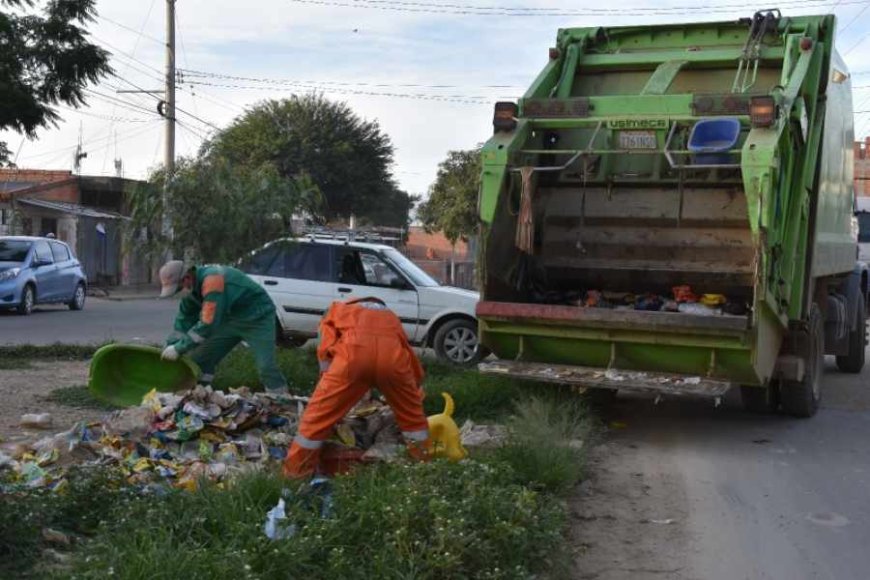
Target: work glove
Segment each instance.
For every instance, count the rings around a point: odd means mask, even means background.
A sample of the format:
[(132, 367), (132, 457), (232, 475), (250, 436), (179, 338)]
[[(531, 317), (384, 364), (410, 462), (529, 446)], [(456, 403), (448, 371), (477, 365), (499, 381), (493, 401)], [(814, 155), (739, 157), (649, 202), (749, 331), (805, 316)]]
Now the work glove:
[(170, 361), (174, 361), (179, 360), (180, 354), (174, 345), (170, 345), (165, 348), (162, 352), (161, 357), (162, 360)]

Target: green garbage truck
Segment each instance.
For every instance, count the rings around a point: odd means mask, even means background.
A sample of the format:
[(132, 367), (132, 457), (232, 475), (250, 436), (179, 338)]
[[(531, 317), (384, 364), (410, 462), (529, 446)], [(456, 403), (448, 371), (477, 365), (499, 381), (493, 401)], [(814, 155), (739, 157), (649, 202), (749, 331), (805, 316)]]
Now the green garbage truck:
[(481, 372), (614, 391), (635, 390), (660, 396), (683, 395), (708, 396), (718, 402), (732, 387), (739, 387), (748, 410), (811, 417), (818, 410), (825, 355), (834, 355), (841, 372), (858, 373), (864, 365), (867, 267), (858, 262), (854, 219), (851, 76), (835, 48), (834, 15), (787, 17), (772, 9), (737, 21), (559, 30), (546, 65), (519, 102), (496, 102), (493, 120), (494, 134), (482, 148), (481, 219), (481, 299), (477, 310), (482, 344), (498, 357), (481, 365)]

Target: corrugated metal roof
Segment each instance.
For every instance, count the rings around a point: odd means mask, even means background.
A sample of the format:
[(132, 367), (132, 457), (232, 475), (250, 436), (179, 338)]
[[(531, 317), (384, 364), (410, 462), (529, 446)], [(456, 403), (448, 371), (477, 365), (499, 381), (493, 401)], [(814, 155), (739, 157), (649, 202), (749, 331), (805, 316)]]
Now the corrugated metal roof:
[(128, 220), (128, 217), (112, 212), (104, 210), (100, 210), (78, 204), (29, 198), (18, 199), (19, 203), (56, 211), (85, 217), (89, 217), (103, 219), (117, 219)]

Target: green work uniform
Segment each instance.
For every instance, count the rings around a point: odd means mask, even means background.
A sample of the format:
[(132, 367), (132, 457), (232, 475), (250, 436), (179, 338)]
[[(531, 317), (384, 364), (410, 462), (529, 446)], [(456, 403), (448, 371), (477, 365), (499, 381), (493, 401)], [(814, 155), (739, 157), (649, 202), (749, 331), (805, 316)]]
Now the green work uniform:
[(285, 389), (287, 385), (286, 380), (278, 367), (275, 356), (276, 319), (275, 306), (268, 294), (255, 282), (242, 272), (231, 267), (209, 265), (195, 268), (195, 283), (190, 293), (181, 300), (178, 313), (174, 323), (174, 331), (167, 340), (167, 345), (174, 345), (180, 354), (190, 353), (191, 359), (198, 364), (203, 373), (200, 381), (208, 385), (213, 378), (216, 366), (240, 341), (246, 342), (253, 352), (262, 383), (268, 390)]

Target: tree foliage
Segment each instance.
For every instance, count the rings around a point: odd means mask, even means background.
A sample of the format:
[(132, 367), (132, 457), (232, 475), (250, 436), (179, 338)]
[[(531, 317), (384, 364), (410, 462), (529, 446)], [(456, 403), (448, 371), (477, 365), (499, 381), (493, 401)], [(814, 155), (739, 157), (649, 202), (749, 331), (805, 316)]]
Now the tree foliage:
[(200, 263), (232, 263), (246, 253), (273, 239), (288, 235), (292, 217), (299, 212), (316, 212), (320, 204), (319, 192), (314, 184), (304, 176), (291, 180), (280, 175), (268, 164), (251, 169), (238, 166), (218, 155), (208, 155), (193, 159), (180, 159), (167, 189), (168, 213), (173, 231), (172, 244), (162, 234), (163, 205), (161, 192), (165, 181), (165, 172), (160, 170), (153, 173), (147, 185), (132, 193), (130, 234), (134, 242), (154, 257), (171, 247), (175, 256), (185, 255)]
[(477, 201), (481, 172), (481, 154), (479, 148), (471, 150), (449, 151), (445, 160), (440, 163), (435, 182), (430, 188), (428, 199), (419, 207), (418, 217), (428, 232), (441, 231), (454, 244), (460, 239), (467, 240), (477, 232)]
[(318, 93), (281, 100), (270, 100), (253, 107), (217, 136), (211, 144), (212, 150), (236, 166), (257, 167), (269, 164), (283, 177), (294, 179), (304, 173), (318, 186), (325, 200), (324, 215), (326, 219), (355, 216), (383, 225), (405, 226), (414, 200), (398, 188), (390, 172), (393, 156), (393, 147), (388, 136), (382, 132), (377, 122), (364, 120), (357, 116), (347, 104), (330, 101)]
[[(53, 107), (61, 103), (76, 107), (84, 104), (84, 88), (111, 72), (108, 53), (96, 45), (89, 42), (84, 26), (93, 21), (95, 14), (95, 0), (51, 0), (46, 2), (41, 14), (32, 14), (33, 0), (0, 0), (0, 130), (11, 129), (32, 138), (38, 129), (56, 123), (59, 117)], [(8, 160), (8, 151), (4, 143), (0, 143), (0, 164)]]

